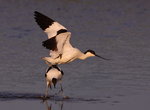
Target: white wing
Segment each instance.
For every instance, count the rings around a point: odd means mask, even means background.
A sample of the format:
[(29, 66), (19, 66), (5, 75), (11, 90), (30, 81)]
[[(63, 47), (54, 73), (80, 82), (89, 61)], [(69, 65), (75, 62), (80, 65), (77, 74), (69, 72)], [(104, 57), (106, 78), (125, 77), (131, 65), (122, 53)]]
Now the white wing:
[[(55, 47), (53, 51), (51, 48), (50, 52), (50, 56), (54, 58), (56, 58), (62, 55), (63, 54), (64, 46), (66, 47), (66, 44), (68, 48), (68, 46), (71, 47), (72, 47), (70, 43), (70, 41), (71, 33), (69, 32), (64, 32), (66, 33), (62, 33), (56, 36), (55, 39), (57, 43), (53, 46)], [(48, 44), (50, 44), (49, 42)]]
[(34, 12), (35, 18), (35, 19), (37, 23), (42, 29), (43, 31), (44, 29), (44, 32), (48, 34), (48, 38), (51, 38), (63, 32), (67, 32), (67, 29), (63, 26), (57, 22), (50, 18), (36, 11)]
[(43, 29), (46, 34), (47, 32), (48, 38), (48, 40), (44, 41), (43, 42), (43, 46), (50, 50), (50, 56), (54, 58), (56, 58), (60, 56), (62, 54), (64, 45), (65, 45), (65, 43), (69, 44), (71, 42), (69, 42), (71, 34), (71, 33), (66, 31), (68, 30), (63, 26), (57, 22), (50, 18), (36, 11), (35, 12), (35, 19), (38, 25)]
[(48, 28), (46, 28), (44, 32), (46, 32), (48, 34), (48, 38), (51, 38), (63, 32), (67, 32), (66, 28), (61, 25), (57, 22), (53, 22), (52, 26), (51, 24)]

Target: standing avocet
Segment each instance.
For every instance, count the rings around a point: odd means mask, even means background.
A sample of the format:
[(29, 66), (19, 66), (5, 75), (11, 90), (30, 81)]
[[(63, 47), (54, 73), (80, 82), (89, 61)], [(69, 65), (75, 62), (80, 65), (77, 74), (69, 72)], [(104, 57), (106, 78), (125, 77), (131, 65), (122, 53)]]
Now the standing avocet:
[(62, 83), (61, 81), (64, 74), (62, 70), (60, 68), (59, 69), (57, 65), (53, 65), (49, 67), (46, 72), (45, 77), (47, 85), (46, 88), (45, 95), (45, 99), (48, 95), (48, 89), (53, 87), (52, 86), (53, 84), (54, 87), (54, 89), (58, 81), (60, 84), (61, 90), (58, 92), (63, 92)]
[(63, 26), (57, 22), (50, 18), (36, 11), (35, 12), (34, 11), (35, 19), (37, 23), (44, 31), (48, 36), (48, 40), (44, 41), (43, 42), (43, 46), (50, 50), (50, 57), (43, 57), (42, 59), (46, 61), (47, 64), (52, 65), (63, 64), (71, 62), (75, 60), (75, 59), (79, 59), (83, 60), (89, 57), (96, 56), (105, 60), (110, 60), (96, 54), (93, 50), (88, 50), (85, 52), (84, 53), (82, 52), (78, 49), (73, 47), (70, 43), (71, 33), (67, 31), (67, 29)]

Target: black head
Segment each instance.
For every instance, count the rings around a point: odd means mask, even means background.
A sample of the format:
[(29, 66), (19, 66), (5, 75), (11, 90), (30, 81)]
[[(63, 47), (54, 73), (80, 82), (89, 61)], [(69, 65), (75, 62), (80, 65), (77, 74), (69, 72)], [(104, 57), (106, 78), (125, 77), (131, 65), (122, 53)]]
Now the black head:
[(55, 89), (57, 81), (57, 80), (58, 79), (54, 78), (53, 77), (52, 82), (54, 86)]
[(95, 55), (95, 52), (92, 50), (87, 50), (87, 51), (83, 53), (85, 54), (89, 52)]

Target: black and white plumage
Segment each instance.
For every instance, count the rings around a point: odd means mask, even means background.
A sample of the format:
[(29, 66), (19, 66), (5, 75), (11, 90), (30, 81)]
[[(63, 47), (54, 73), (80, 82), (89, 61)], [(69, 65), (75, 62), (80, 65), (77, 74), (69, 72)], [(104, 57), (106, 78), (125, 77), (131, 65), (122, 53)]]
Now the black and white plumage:
[(62, 83), (61, 85), (62, 82), (61, 81), (64, 74), (62, 70), (56, 65), (52, 65), (54, 66), (49, 67), (46, 72), (45, 76), (46, 82), (47, 83), (45, 97), (47, 97), (48, 93), (48, 88), (52, 88), (53, 85), (54, 87), (54, 89), (56, 85), (59, 81), (61, 89), (60, 91), (63, 92)]
[(92, 50), (88, 50), (85, 52), (84, 53), (82, 52), (78, 49), (73, 47), (70, 43), (71, 33), (67, 31), (67, 29), (63, 26), (57, 22), (50, 18), (36, 11), (35, 12), (35, 19), (37, 23), (44, 31), (48, 36), (48, 40), (44, 41), (43, 42), (43, 46), (50, 50), (50, 57), (44, 57), (41, 59), (45, 60), (48, 65), (52, 65), (63, 64), (71, 62), (76, 59), (80, 59), (83, 60), (89, 57), (96, 56), (105, 60), (110, 60), (105, 58), (104, 58), (98, 55)]
[(63, 44), (65, 40), (62, 36), (62, 39), (59, 35), (59, 34), (67, 32), (67, 29), (61, 25), (57, 22), (56, 23), (53, 19), (49, 18), (46, 16), (36, 11), (35, 12), (35, 19), (37, 23), (44, 31), (48, 36), (48, 40), (43, 41), (43, 46), (48, 49), (50, 50), (50, 55), (52, 58), (56, 58), (59, 57), (60, 53), (61, 55), (61, 48), (62, 48), (64, 44)]

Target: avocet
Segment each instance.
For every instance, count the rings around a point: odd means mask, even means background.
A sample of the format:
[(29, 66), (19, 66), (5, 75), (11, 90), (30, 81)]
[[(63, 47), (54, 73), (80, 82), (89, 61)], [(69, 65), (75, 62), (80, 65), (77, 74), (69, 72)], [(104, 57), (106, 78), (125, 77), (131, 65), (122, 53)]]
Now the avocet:
[(50, 57), (43, 57), (42, 59), (46, 61), (46, 63), (50, 66), (52, 65), (63, 64), (71, 62), (77, 59), (83, 60), (89, 57), (91, 57), (95, 56), (101, 58), (105, 60), (110, 60), (96, 54), (93, 50), (88, 50), (84, 52), (81, 52), (79, 49), (75, 48), (70, 44), (71, 32), (68, 32), (66, 28), (57, 22), (50, 18), (39, 12), (35, 11), (34, 13), (35, 17), (35, 19), (37, 23), (44, 31), (48, 36), (48, 39), (45, 41), (43, 41), (43, 46), (50, 50)]

